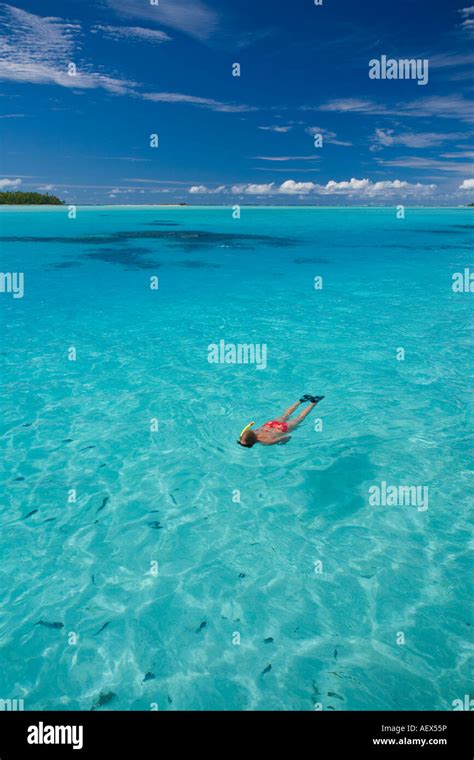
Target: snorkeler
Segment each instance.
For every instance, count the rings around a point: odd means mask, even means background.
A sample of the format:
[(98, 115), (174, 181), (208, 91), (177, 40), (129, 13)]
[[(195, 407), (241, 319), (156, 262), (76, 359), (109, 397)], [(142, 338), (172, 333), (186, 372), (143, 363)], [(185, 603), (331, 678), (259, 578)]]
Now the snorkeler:
[[(285, 433), (293, 431), (306, 417), (312, 410), (325, 396), (313, 396), (305, 394), (302, 398), (287, 409), (282, 416), (267, 422), (263, 425), (254, 431), (250, 429), (254, 424), (254, 422), (249, 423), (242, 431), (237, 443), (246, 448), (252, 448), (257, 442), (266, 445), (282, 444), (289, 441), (291, 437)], [(289, 418), (296, 410), (300, 404), (306, 402), (310, 402), (308, 407), (301, 412), (295, 419), (289, 421)]]

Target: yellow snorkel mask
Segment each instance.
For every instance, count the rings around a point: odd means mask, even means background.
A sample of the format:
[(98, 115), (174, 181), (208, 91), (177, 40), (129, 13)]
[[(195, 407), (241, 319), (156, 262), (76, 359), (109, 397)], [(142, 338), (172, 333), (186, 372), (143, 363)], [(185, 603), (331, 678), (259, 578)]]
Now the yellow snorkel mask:
[(241, 441), (242, 435), (255, 424), (253, 420), (252, 422), (248, 423), (242, 430), (239, 436), (239, 440), (236, 442), (245, 447), (245, 444), (242, 444)]

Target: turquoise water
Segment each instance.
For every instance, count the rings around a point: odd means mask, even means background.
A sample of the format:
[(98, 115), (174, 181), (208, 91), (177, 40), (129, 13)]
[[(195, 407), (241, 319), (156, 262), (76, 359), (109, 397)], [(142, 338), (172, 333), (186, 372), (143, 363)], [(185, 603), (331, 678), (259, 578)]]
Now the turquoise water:
[[(2, 292), (2, 475), (6, 485), (1, 508), (0, 698), (24, 698), (26, 709), (60, 709), (261, 710), (452, 709), (452, 701), (469, 693), (472, 631), (469, 486), (472, 475), (472, 293), (453, 293), (452, 275), (471, 265), (472, 209), (407, 209), (405, 219), (397, 219), (395, 209), (242, 208), (240, 220), (223, 208), (78, 208), (75, 221), (62, 208), (0, 211), (1, 271), (25, 273), (23, 299)], [(235, 438), (249, 419), (261, 423), (279, 414), (305, 391), (326, 397), (286, 446), (240, 448)], [(267, 345), (267, 366), (208, 363), (208, 345), (219, 342)], [(372, 506), (368, 489), (380, 483), (429, 487), (429, 506)], [(313, 287), (316, 276), (322, 276), (323, 289)], [(160, 288), (149, 288), (155, 274)]]

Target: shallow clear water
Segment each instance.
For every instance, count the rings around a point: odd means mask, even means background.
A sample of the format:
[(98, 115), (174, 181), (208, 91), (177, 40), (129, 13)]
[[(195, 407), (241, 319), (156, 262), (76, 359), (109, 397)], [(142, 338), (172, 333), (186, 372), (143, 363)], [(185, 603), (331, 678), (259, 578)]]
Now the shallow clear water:
[[(395, 209), (244, 209), (238, 221), (227, 208), (110, 208), (79, 208), (76, 220), (67, 219), (67, 209), (1, 209), (1, 271), (25, 272), (25, 297), (2, 293), (2, 468), (6, 487), (1, 508), (0, 698), (24, 698), (26, 709), (145, 709), (268, 709), (272, 710), (449, 709), (470, 690), (469, 647), (472, 639), (471, 572), (468, 560), (472, 443), (469, 397), (472, 393), (472, 293), (453, 293), (451, 276), (471, 264), (472, 209), (407, 209), (405, 220), (397, 219)], [(249, 419), (261, 423), (279, 414), (303, 393), (325, 394), (325, 399), (285, 446), (240, 448), (234, 442)], [(225, 342), (267, 345), (267, 366), (208, 363), (208, 344)], [(381, 483), (429, 487), (429, 506), (371, 506), (368, 488)], [(150, 276), (159, 275), (159, 290), (150, 290)], [(314, 276), (323, 276), (323, 290), (314, 289)], [(76, 361), (67, 360), (70, 346), (77, 350)], [(71, 488), (77, 491), (76, 503), (67, 500)]]

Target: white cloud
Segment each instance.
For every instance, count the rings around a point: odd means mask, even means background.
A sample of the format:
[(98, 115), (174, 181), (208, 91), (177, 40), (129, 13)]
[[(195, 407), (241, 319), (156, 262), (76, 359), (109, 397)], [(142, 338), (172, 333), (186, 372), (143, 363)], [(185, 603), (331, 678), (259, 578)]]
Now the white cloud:
[(297, 182), (293, 180), (287, 180), (282, 183), (278, 189), (278, 193), (289, 194), (306, 194), (317, 188), (317, 185), (311, 182)]
[(74, 47), (74, 38), (80, 30), (80, 26), (55, 17), (42, 17), (12, 6), (8, 4), (2, 4), (0, 8), (0, 16), (2, 25), (9, 35), (10, 39), (2, 38), (0, 44), (0, 51), (2, 56), (10, 52), (15, 53), (19, 59), (25, 59), (29, 62), (37, 62), (54, 64), (58, 60), (63, 60), (70, 56)]
[(131, 156), (98, 156), (94, 157), (102, 160), (125, 161), (137, 163), (148, 162), (152, 160), (148, 158), (137, 157)]
[(457, 118), (470, 122), (474, 120), (474, 111), (472, 102), (464, 99), (462, 95), (454, 94), (452, 95), (424, 97), (413, 101), (403, 102), (390, 106), (368, 100), (354, 98), (336, 99), (316, 107), (304, 107), (304, 110), (315, 110), (344, 113), (350, 112), (371, 115), (383, 115), (415, 117), (428, 117)]
[(474, 179), (465, 179), (459, 187), (460, 190), (473, 190), (474, 188)]
[(211, 109), (215, 111), (237, 113), (257, 110), (255, 107), (243, 105), (230, 104), (207, 98), (181, 93), (160, 92), (156, 93), (142, 93), (141, 98), (155, 102), (178, 103), (185, 103)]
[(421, 117), (457, 118), (469, 122), (474, 120), (473, 102), (466, 100), (462, 95), (452, 94), (454, 95), (428, 97), (402, 104), (398, 104), (395, 108), (395, 113), (400, 116)]
[(436, 146), (441, 144), (446, 141), (453, 140), (464, 139), (470, 136), (466, 133), (444, 133), (422, 132), (414, 133), (410, 132), (400, 133), (397, 134), (393, 129), (384, 129), (377, 128), (372, 138), (372, 145), (370, 151), (378, 150), (384, 147), (389, 147), (395, 145), (400, 145), (412, 148), (420, 148)]
[(5, 179), (0, 179), (0, 187), (1, 189), (9, 187), (17, 187), (21, 184), (22, 180), (20, 179), (13, 179), (3, 178)]
[(395, 130), (388, 130), (376, 129), (374, 135), (372, 139), (376, 147), (380, 146), (387, 147), (395, 144), (395, 139), (393, 136)]
[(189, 188), (188, 192), (192, 194), (216, 194), (225, 191), (225, 186), (221, 185), (217, 187), (212, 189), (206, 186), (202, 185), (196, 185)]
[(252, 158), (258, 160), (274, 162), (283, 162), (295, 160), (319, 160), (320, 157), (317, 155), (307, 155), (303, 156), (253, 156)]
[(129, 182), (133, 182), (157, 184), (162, 184), (164, 183), (172, 185), (187, 185), (188, 183), (187, 181), (179, 180), (163, 180), (144, 178), (124, 178), (123, 182), (124, 181)]
[(103, 75), (94, 73), (78, 72), (77, 76), (69, 76), (67, 72), (54, 69), (46, 65), (34, 64), (19, 64), (0, 61), (0, 79), (37, 84), (53, 84), (69, 88), (80, 89), (90, 89), (101, 88), (117, 95), (130, 94), (130, 88), (135, 83), (116, 79)]
[(456, 173), (464, 173), (472, 170), (472, 163), (464, 162), (466, 163), (447, 161), (442, 161), (437, 159), (414, 156), (385, 160), (379, 158), (378, 163), (384, 166), (391, 167), (416, 168), (421, 169), (432, 169)]
[(460, 152), (446, 153), (442, 153), (441, 156), (443, 158), (469, 158), (474, 159), (474, 151), (458, 151)]
[(464, 20), (462, 22), (460, 26), (465, 31), (469, 33), (474, 32), (474, 6), (470, 6), (459, 10), (459, 12), (462, 16)]
[(115, 40), (123, 39), (145, 41), (155, 43), (160, 43), (171, 40), (171, 37), (166, 33), (160, 30), (151, 29), (142, 27), (134, 26), (95, 25), (92, 29), (93, 33), (101, 32), (105, 36)]
[[(440, 70), (436, 77), (446, 79), (452, 82), (467, 80), (472, 77), (472, 67), (474, 63), (474, 54), (470, 53), (461, 53), (457, 54), (447, 53), (431, 56), (429, 62), (430, 69), (436, 69)], [(474, 29), (474, 18), (466, 21), (461, 25), (462, 30), (468, 33)]]
[[(0, 8), (0, 25), (4, 32), (0, 39), (0, 79), (40, 84), (53, 84), (76, 89), (102, 88), (117, 94), (126, 94), (134, 83), (119, 80), (93, 71), (89, 67), (80, 65), (75, 56), (75, 41), (80, 31), (80, 26), (55, 17), (41, 17), (6, 4)], [(68, 65), (72, 62), (77, 66), (77, 76), (71, 76), (68, 72)]]
[(245, 194), (256, 195), (269, 194), (273, 192), (274, 188), (274, 183), (268, 183), (266, 184), (239, 184), (231, 186), (231, 192), (235, 194)]
[(424, 195), (431, 194), (437, 188), (436, 184), (430, 184), (426, 185), (421, 183), (410, 183), (405, 181), (395, 180), (393, 181), (378, 181), (368, 187), (367, 190), (367, 195), (383, 195), (400, 192), (403, 195)]
[[(0, 25), (4, 32), (0, 39), (0, 79), (28, 83), (57, 85), (76, 90), (83, 90), (100, 88), (117, 95), (126, 95), (138, 97), (154, 102), (183, 103), (205, 108), (220, 112), (237, 113), (256, 111), (257, 107), (222, 102), (209, 98), (174, 92), (142, 92), (136, 82), (116, 78), (100, 72), (93, 71), (89, 65), (81, 62), (77, 53), (78, 41), (81, 31), (80, 26), (55, 17), (43, 17), (6, 5), (0, 5)], [(112, 30), (119, 34), (118, 30), (127, 29), (126, 34), (141, 38), (154, 39), (168, 37), (164, 32), (136, 27), (101, 26), (96, 28)], [(190, 6), (178, 3), (183, 13), (200, 5), (191, 1)], [(68, 67), (71, 62), (76, 66), (76, 75), (70, 75)], [(173, 14), (175, 10), (169, 8), (163, 12)], [(150, 6), (152, 11), (158, 6)]]
[(292, 128), (292, 126), (291, 125), (285, 126), (281, 126), (275, 125), (277, 126), (259, 126), (258, 129), (266, 131), (270, 131), (278, 133), (285, 133), (289, 132)]
[(474, 62), (474, 54), (441, 54), (430, 57), (429, 62), (430, 68), (447, 68), (463, 66), (471, 66)]
[(300, 174), (307, 173), (314, 174), (318, 170), (315, 165), (311, 165), (310, 167), (292, 166), (291, 167), (281, 164), (282, 169), (277, 166), (279, 165), (264, 166), (260, 166), (252, 167), (252, 171), (261, 171), (277, 173), (285, 173), (287, 174), (292, 172)]
[(381, 105), (376, 104), (369, 100), (365, 100), (356, 98), (339, 98), (324, 104), (318, 107), (303, 109), (306, 110), (317, 110), (331, 112), (340, 112), (344, 113), (348, 112), (361, 113), (374, 113), (376, 114), (385, 113), (385, 107)]
[(360, 180), (353, 178), (349, 181), (336, 182), (332, 180), (327, 183), (323, 189), (323, 194), (339, 194), (358, 195), (370, 197), (380, 196), (403, 195), (422, 195), (429, 194), (436, 189), (436, 185), (432, 184), (428, 185), (424, 185), (420, 183), (411, 183), (399, 180), (389, 180), (373, 182), (368, 179), (364, 179)]
[(133, 17), (143, 19), (181, 31), (201, 40), (205, 40), (212, 36), (218, 26), (219, 17), (215, 11), (209, 8), (200, 0), (174, 0), (170, 2), (161, 2), (156, 6), (142, 0), (106, 0), (108, 5), (119, 14), (129, 17)]
[(344, 141), (337, 139), (337, 135), (335, 132), (317, 127), (310, 127), (305, 130), (305, 132), (310, 135), (313, 136), (317, 134), (321, 134), (323, 138), (323, 142), (347, 147), (352, 146), (352, 143), (348, 141)]
[(338, 182), (331, 180), (326, 184), (325, 188), (328, 194), (340, 192), (346, 193), (352, 191), (359, 191), (364, 190), (364, 191), (368, 188), (370, 183), (368, 179), (364, 179), (360, 180), (353, 178), (349, 181), (344, 181)]

